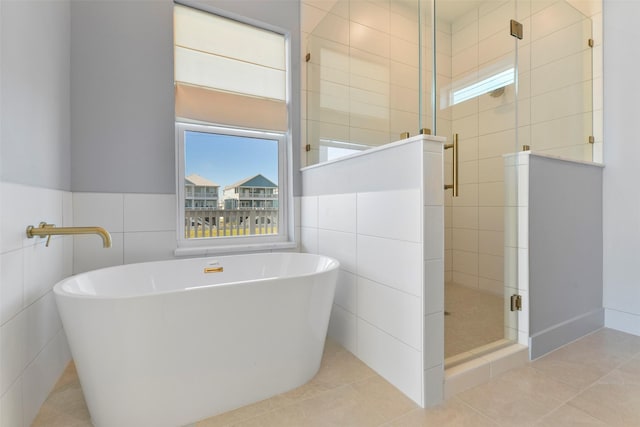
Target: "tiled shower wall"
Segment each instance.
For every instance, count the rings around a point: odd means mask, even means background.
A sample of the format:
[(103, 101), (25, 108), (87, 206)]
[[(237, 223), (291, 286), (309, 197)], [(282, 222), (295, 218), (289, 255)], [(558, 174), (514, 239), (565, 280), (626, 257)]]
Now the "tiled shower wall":
[[(517, 123), (514, 86), (507, 87), (503, 95), (495, 97), (486, 94), (442, 112), (444, 117), (437, 122), (445, 127), (451, 123), (451, 132), (460, 134), (460, 155), (459, 162), (460, 196), (452, 199), (447, 191), (446, 230), (447, 280), (499, 294), (503, 293), (504, 233), (504, 197), (503, 155), (521, 150), (521, 145), (530, 145), (533, 151), (558, 155), (577, 160), (591, 160), (593, 146), (587, 143), (590, 134), (601, 142), (601, 128), (598, 124), (597, 106), (601, 99), (596, 90), (594, 105), (590, 93), (602, 83), (597, 64), (601, 59), (600, 41), (596, 40), (596, 47), (590, 49), (586, 42), (592, 35), (592, 22), (563, 0), (545, 2), (518, 2), (516, 10), (514, 2), (488, 3), (466, 14), (451, 24), (451, 76), (456, 80), (475, 73), (500, 60), (513, 62), (515, 58), (515, 39), (508, 35), (508, 21), (514, 17), (524, 24), (524, 39), (519, 42), (519, 82)], [(590, 13), (594, 18), (593, 27), (598, 38), (598, 13)], [(447, 171), (450, 171), (450, 154), (446, 153)], [(594, 59), (594, 73), (591, 81), (592, 55)], [(444, 37), (441, 44), (449, 41)]]

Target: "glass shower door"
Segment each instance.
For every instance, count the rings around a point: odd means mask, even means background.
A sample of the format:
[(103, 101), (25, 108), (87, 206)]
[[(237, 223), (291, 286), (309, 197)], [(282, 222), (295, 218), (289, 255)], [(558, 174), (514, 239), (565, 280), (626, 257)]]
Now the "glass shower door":
[(436, 49), (436, 94), (434, 103), (437, 134), (448, 137), (450, 143), (445, 151), (445, 182), (453, 187), (445, 191), (445, 357), (448, 365), (477, 356), (512, 342), (517, 336), (517, 316), (510, 311), (509, 297), (511, 292), (506, 274), (513, 266), (505, 265), (505, 261), (516, 263), (508, 254), (505, 225), (505, 210), (510, 200), (515, 200), (513, 194), (506, 194), (504, 156), (518, 151), (518, 38), (511, 35), (511, 20), (517, 20), (516, 0), (498, 1), (460, 2), (452, 0), (436, 0)]

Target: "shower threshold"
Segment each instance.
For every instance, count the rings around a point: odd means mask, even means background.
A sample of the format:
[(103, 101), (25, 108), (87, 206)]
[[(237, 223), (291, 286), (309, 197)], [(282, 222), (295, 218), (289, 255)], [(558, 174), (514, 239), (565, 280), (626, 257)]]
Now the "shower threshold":
[(476, 386), (487, 382), (499, 375), (510, 370), (526, 365), (529, 361), (529, 354), (528, 347), (505, 339), (483, 346), (482, 350), (476, 348), (476, 353), (472, 353), (468, 358), (464, 359), (462, 354), (446, 359), (445, 364), (444, 398), (447, 399), (457, 394)]
[(506, 339), (501, 339), (468, 351), (445, 358), (444, 364), (445, 366), (445, 370), (469, 361), (486, 355), (514, 344), (513, 341)]

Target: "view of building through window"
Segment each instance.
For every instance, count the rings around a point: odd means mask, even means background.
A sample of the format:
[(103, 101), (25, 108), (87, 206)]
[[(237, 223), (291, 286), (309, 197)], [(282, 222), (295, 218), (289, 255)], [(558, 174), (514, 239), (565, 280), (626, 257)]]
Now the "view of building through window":
[(279, 202), (278, 179), (278, 140), (191, 131), (185, 131), (184, 139), (185, 171), (184, 182), (185, 238), (222, 237), (273, 234), (278, 234), (278, 214)]

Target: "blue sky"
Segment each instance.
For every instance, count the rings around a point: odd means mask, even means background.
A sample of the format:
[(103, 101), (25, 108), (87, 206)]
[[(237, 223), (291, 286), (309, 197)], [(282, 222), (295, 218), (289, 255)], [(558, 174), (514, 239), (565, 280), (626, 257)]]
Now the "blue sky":
[(197, 174), (220, 185), (221, 191), (226, 186), (245, 178), (251, 177), (257, 174), (261, 174), (278, 185), (278, 175), (277, 171), (278, 159), (277, 141), (193, 132), (187, 131), (185, 141), (185, 176)]

